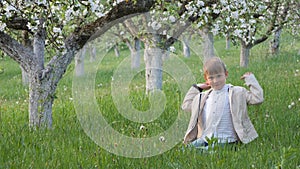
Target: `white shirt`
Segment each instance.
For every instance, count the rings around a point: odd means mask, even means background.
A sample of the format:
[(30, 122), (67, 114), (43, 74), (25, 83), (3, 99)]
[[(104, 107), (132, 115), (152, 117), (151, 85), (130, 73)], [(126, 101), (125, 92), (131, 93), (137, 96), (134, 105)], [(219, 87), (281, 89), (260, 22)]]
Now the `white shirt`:
[(202, 115), (202, 119), (204, 124), (204, 131), (201, 137), (201, 139), (207, 141), (206, 138), (207, 136), (210, 140), (212, 137), (217, 138), (219, 143), (224, 143), (233, 142), (237, 141), (237, 136), (233, 126), (232, 118), (230, 110), (228, 93), (229, 85), (226, 84), (222, 89), (218, 90), (213, 90), (209, 95), (206, 101), (203, 111)]

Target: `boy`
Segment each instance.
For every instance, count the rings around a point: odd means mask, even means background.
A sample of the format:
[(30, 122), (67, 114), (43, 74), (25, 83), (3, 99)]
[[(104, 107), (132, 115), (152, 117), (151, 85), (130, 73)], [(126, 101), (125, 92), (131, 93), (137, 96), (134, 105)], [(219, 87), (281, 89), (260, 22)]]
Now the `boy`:
[[(226, 79), (228, 76), (228, 72), (224, 64), (219, 57), (212, 57), (206, 61), (203, 68), (204, 72), (204, 78), (207, 82), (192, 86), (189, 90), (185, 97), (181, 108), (186, 111), (191, 112), (191, 116), (187, 131), (184, 137), (184, 142), (185, 144), (189, 143), (196, 147), (204, 147), (208, 146), (208, 139), (215, 138), (222, 144), (240, 142), (247, 144), (259, 136), (249, 118), (247, 111), (247, 105), (259, 104), (263, 102), (263, 91), (261, 87), (253, 74), (249, 72), (245, 73), (241, 78), (251, 90), (248, 90), (243, 87), (226, 84)], [(204, 90), (208, 90), (205, 92), (201, 92)]]

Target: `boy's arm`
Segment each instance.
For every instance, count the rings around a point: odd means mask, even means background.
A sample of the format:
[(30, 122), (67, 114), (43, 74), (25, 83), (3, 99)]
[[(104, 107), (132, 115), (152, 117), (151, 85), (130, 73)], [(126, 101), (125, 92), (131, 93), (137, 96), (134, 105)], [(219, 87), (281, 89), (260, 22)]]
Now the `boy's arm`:
[(188, 91), (184, 98), (183, 102), (181, 107), (184, 111), (191, 112), (192, 103), (194, 98), (197, 94), (201, 93), (203, 89), (198, 86), (199, 85), (194, 84)]
[(242, 79), (244, 79), (245, 83), (250, 89), (246, 94), (247, 103), (250, 104), (259, 104), (263, 102), (264, 100), (263, 93), (263, 89), (262, 89), (254, 75), (254, 74), (247, 72), (249, 73), (245, 73), (241, 78)]

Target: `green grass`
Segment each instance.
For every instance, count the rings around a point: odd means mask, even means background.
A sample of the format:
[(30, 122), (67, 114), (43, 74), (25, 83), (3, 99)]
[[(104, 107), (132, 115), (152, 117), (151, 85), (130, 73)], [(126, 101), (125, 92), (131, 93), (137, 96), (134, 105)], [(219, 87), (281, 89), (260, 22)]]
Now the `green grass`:
[[(228, 83), (236, 85), (243, 85), (243, 81), (238, 78), (246, 71), (252, 71), (256, 76), (264, 90), (265, 101), (262, 105), (249, 107), (249, 114), (260, 136), (259, 138), (247, 145), (239, 145), (235, 152), (230, 146), (212, 153), (201, 153), (194, 150), (182, 149), (183, 145), (179, 143), (169, 151), (153, 157), (139, 159), (122, 157), (110, 153), (96, 144), (84, 132), (77, 117), (73, 104), (72, 87), (73, 70), (72, 66), (59, 84), (53, 109), (53, 130), (30, 130), (28, 126), (28, 89), (22, 85), (19, 66), (7, 57), (0, 60), (0, 66), (3, 70), (0, 75), (0, 168), (109, 168), (216, 168), (240, 168), (244, 169), (251, 168), (300, 168), (300, 82), (300, 73), (295, 77), (296, 70), (300, 70), (300, 56), (296, 54), (300, 44), (290, 40), (284, 37), (282, 41), (281, 54), (277, 56), (267, 56), (267, 43), (255, 47), (251, 52), (250, 64), (248, 68), (239, 68), (239, 47), (233, 47), (229, 50), (224, 49), (224, 42), (221, 38), (216, 40), (216, 50), (218, 55), (222, 57), (228, 66), (229, 74)], [(148, 130), (144, 131), (138, 130), (142, 123), (132, 122), (119, 115), (111, 96), (111, 78), (116, 68), (121, 62), (129, 54), (127, 50), (121, 50), (121, 58), (115, 58), (112, 52), (105, 56), (100, 66), (95, 80), (96, 98), (98, 104), (107, 121), (111, 123), (113, 128), (123, 134), (132, 137), (148, 137), (156, 135), (170, 126), (176, 118), (183, 95), (172, 75), (164, 74), (164, 90), (167, 102), (165, 110), (160, 117), (152, 122), (144, 124)], [(134, 78), (130, 87), (130, 100), (136, 109), (146, 111), (149, 107), (149, 101), (144, 92), (144, 72), (139, 72)], [(198, 72), (201, 68), (201, 60), (193, 54), (189, 59), (181, 57), (178, 51), (179, 56), (189, 67), (198, 81), (202, 80), (202, 74)], [(292, 102), (296, 104), (291, 108), (287, 108)]]

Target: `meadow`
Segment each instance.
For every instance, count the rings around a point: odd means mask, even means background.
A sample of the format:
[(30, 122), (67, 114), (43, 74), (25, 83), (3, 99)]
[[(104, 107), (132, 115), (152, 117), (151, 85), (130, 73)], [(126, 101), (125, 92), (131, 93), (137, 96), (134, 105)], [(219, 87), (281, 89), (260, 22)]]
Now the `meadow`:
[[(260, 137), (247, 145), (238, 145), (234, 148), (229, 146), (209, 152), (202, 152), (192, 149), (188, 149), (180, 142), (167, 152), (155, 156), (144, 158), (129, 158), (110, 153), (97, 144), (84, 132), (78, 119), (73, 103), (72, 86), (74, 65), (71, 65), (58, 87), (53, 108), (53, 126), (51, 130), (43, 129), (31, 130), (28, 126), (28, 88), (22, 85), (20, 68), (8, 57), (0, 58), (0, 168), (98, 168), (102, 169), (111, 168), (201, 168), (209, 169), (218, 168), (230, 168), (251, 169), (274, 168), (300, 169), (300, 56), (297, 52), (300, 48), (300, 43), (291, 36), (286, 35), (281, 38), (281, 53), (275, 56), (268, 55), (268, 43), (266, 42), (252, 49), (248, 68), (239, 68), (239, 47), (232, 46), (230, 50), (225, 50), (224, 39), (218, 37), (215, 41), (216, 54), (224, 60), (229, 71), (228, 83), (243, 86), (240, 76), (245, 72), (249, 71), (253, 72), (264, 90), (265, 101), (261, 105), (249, 107), (249, 115)], [(119, 115), (111, 96), (111, 84), (114, 71), (124, 58), (129, 56), (129, 52), (125, 47), (121, 52), (121, 57), (115, 57), (113, 51), (109, 52), (103, 59), (99, 66), (95, 82), (95, 94), (97, 102), (105, 118), (116, 131), (127, 136), (139, 138), (154, 136), (168, 128), (176, 118), (182, 100), (185, 93), (181, 93), (176, 80), (166, 72), (163, 76), (163, 89), (167, 101), (164, 111), (159, 118), (148, 124), (133, 122)], [(134, 107), (139, 110), (146, 110), (150, 108), (149, 100), (144, 91), (145, 83), (143, 71), (135, 75), (130, 86), (129, 98)], [(179, 48), (176, 53), (190, 69), (196, 78), (197, 82), (203, 81), (203, 76), (200, 71), (202, 62), (193, 52), (190, 58), (183, 58)], [(142, 125), (148, 130), (141, 130)]]

